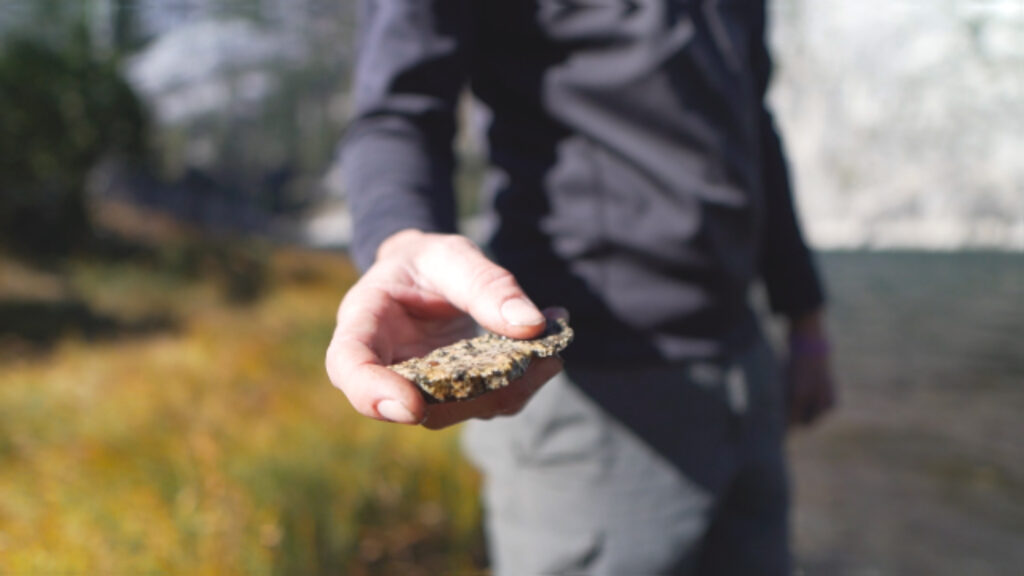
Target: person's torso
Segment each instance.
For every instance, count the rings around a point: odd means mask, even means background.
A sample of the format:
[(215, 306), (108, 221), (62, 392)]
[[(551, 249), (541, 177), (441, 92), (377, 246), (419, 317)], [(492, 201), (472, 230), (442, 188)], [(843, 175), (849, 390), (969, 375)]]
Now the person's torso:
[(763, 0), (508, 0), (475, 3), (470, 78), (474, 92), (491, 111), (489, 151), (494, 169), (489, 180), (500, 222), (491, 245), (498, 260), (517, 274), (529, 294), (542, 303), (568, 306), (580, 337), (573, 350), (581, 359), (631, 362), (715, 355), (738, 323), (749, 321), (745, 293), (755, 274), (762, 212), (759, 137), (760, 99), (752, 63), (763, 28)]

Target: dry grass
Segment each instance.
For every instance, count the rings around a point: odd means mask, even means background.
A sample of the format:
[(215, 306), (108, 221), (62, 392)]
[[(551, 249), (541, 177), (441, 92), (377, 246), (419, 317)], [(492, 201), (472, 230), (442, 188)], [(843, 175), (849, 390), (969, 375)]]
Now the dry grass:
[[(460, 458), (455, 432), (434, 433), (373, 422), (358, 417), (324, 376), (322, 356), (331, 331), (336, 303), (355, 275), (346, 260), (335, 256), (280, 249), (203, 245), (184, 242), (148, 256), (78, 262), (56, 271), (33, 271), (21, 281), (14, 278), (24, 266), (0, 259), (1, 286), (31, 287), (36, 301), (17, 291), (0, 292), (12, 316), (30, 304), (52, 313), (43, 329), (27, 341), (11, 326), (0, 331), (0, 574), (347, 574), (443, 574), (471, 572), (479, 550), (477, 478)], [(60, 315), (69, 301), (78, 312), (70, 321)]]

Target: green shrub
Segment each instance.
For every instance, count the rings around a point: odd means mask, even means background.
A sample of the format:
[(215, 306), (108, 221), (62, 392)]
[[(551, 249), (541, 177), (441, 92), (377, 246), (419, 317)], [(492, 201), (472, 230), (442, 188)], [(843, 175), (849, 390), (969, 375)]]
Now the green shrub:
[(139, 155), (145, 153), (148, 123), (142, 104), (122, 77), (114, 61), (96, 56), (85, 32), (75, 32), (71, 40), (58, 48), (28, 37), (11, 39), (0, 47), (0, 242), (8, 247), (41, 255), (64, 254), (87, 241), (90, 233), (84, 186), (88, 171), (106, 154)]

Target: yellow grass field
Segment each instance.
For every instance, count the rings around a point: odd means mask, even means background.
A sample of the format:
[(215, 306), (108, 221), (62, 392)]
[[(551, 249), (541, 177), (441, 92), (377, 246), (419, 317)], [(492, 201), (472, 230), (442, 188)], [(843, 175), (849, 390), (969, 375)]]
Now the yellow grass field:
[(139, 256), (82, 259), (48, 269), (0, 256), (0, 324), (0, 395), (0, 575), (60, 574), (117, 575), (166, 574), (212, 575), (313, 574), (462, 574), (478, 572), (480, 546), (476, 474), (460, 458), (457, 430), (438, 433), (369, 421), (356, 415), (324, 375), (323, 358), (338, 301), (356, 276), (349, 263), (339, 256), (247, 244), (182, 242)]

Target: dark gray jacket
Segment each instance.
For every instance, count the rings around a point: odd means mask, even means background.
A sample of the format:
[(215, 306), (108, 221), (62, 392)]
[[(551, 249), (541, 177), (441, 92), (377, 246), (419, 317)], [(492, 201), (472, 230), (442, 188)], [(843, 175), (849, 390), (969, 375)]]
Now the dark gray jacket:
[(745, 344), (754, 331), (746, 297), (751, 283), (763, 277), (775, 311), (793, 316), (821, 306), (822, 289), (796, 221), (783, 151), (763, 100), (772, 66), (765, 45), (764, 0), (364, 0), (355, 88), (355, 116), (345, 140), (344, 164), (355, 225), (353, 252), (360, 267), (370, 266), (379, 243), (401, 228), (454, 231), (453, 144), (458, 96), (466, 84), (490, 110), (488, 188), (500, 222), (490, 244), (495, 259), (512, 271), (538, 305), (561, 305), (570, 309), (579, 336), (567, 355), (575, 362), (626, 364), (713, 357)]

